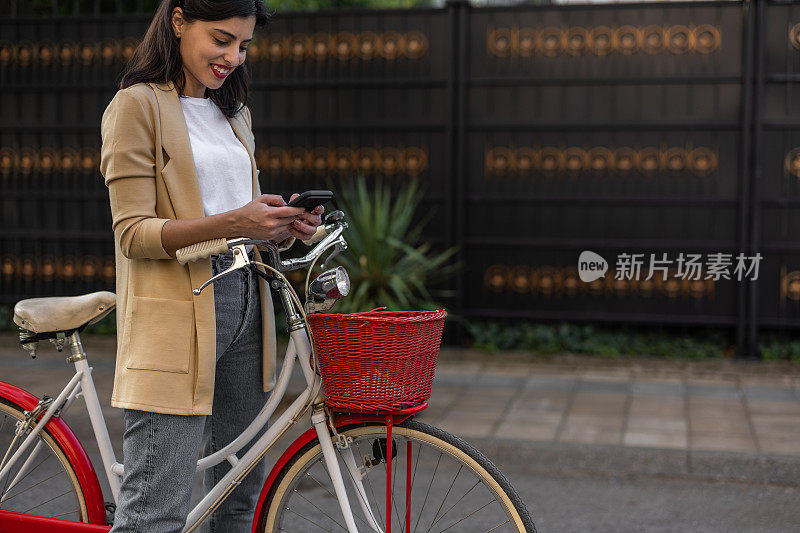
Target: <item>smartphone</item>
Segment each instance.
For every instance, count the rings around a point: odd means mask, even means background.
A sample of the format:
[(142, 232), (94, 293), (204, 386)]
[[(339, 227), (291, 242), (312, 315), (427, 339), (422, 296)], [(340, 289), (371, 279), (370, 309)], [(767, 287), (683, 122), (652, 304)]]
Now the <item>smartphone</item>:
[(306, 211), (310, 212), (319, 205), (323, 205), (334, 197), (332, 191), (326, 190), (310, 190), (304, 192), (286, 205), (293, 207), (303, 207)]

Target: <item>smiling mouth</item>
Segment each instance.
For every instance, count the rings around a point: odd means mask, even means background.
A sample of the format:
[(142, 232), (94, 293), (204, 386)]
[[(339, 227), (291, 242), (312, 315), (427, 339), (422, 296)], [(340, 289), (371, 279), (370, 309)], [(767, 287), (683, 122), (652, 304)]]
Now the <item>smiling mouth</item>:
[(231, 72), (232, 68), (226, 68), (212, 63), (211, 67), (216, 77), (220, 78), (224, 78)]

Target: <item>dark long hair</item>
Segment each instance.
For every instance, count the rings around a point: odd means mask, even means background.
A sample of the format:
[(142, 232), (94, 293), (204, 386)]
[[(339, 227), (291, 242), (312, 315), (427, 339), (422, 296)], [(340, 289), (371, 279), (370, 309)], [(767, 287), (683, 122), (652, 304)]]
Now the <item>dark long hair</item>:
[[(125, 66), (120, 84), (120, 90), (141, 82), (165, 83), (174, 82), (179, 94), (183, 94), (185, 79), (179, 45), (179, 39), (175, 36), (171, 22), (171, 14), (175, 7), (180, 7), (183, 12), (183, 19), (188, 23), (196, 20), (213, 21), (234, 17), (256, 16), (256, 27), (265, 26), (271, 17), (262, 0), (162, 0), (142, 40)], [(220, 88), (216, 90), (206, 89), (210, 97), (227, 117), (233, 117), (248, 102), (249, 90), (249, 74), (246, 61), (233, 70)]]

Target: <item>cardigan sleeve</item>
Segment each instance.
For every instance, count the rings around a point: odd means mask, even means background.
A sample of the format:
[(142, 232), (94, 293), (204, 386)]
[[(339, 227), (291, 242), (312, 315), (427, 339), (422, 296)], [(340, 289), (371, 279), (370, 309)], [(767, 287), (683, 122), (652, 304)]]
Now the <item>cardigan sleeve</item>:
[(156, 203), (155, 162), (155, 126), (153, 116), (145, 110), (135, 92), (123, 89), (118, 91), (104, 112), (101, 123), (101, 134), (102, 140), (100, 170), (108, 187), (114, 236), (125, 258), (173, 259), (162, 246), (161, 235), (162, 226), (170, 219), (157, 217), (155, 210)]

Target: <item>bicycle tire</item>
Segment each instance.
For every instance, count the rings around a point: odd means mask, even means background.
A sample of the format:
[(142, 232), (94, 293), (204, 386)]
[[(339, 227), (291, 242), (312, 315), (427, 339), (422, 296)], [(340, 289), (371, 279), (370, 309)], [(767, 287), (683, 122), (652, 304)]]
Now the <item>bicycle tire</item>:
[[(401, 478), (393, 477), (401, 486), (407, 485), (402, 480), (407, 464), (397, 467), (406, 452), (403, 442), (418, 443), (416, 458), (410, 485), (412, 493), (412, 510), (426, 486), (414, 486), (419, 471), (419, 462), (425, 446), (425, 455), (440, 454), (422, 505), (417, 505), (414, 517), (414, 530), (418, 529), (423, 516), (427, 522), (431, 516), (425, 516), (426, 506), (442, 456), (448, 455), (449, 460), (460, 466), (451, 488), (465, 465), (471, 470), (487, 491), (495, 496), (509, 519), (508, 525), (491, 523), (478, 526), (464, 524), (462, 519), (446, 527), (450, 522), (442, 523), (441, 531), (511, 531), (536, 533), (532, 519), (522, 499), (502, 473), (480, 452), (462, 439), (433, 426), (410, 419), (393, 427), (393, 447), (400, 447), (392, 461)], [(319, 469), (327, 476), (327, 472), (319, 463), (322, 455), (319, 441), (315, 438), (297, 452), (282, 469), (272, 485), (256, 521), (256, 531), (273, 532), (289, 530), (290, 512), (299, 515), (297, 507), (291, 509), (298, 502), (304, 506), (308, 503), (323, 512), (311, 511), (316, 514), (311, 521), (307, 516), (302, 518), (313, 523), (315, 531), (345, 530), (338, 502), (331, 492), (320, 496), (318, 487), (301, 487), (302, 479), (308, 479), (310, 470)], [(363, 447), (356, 443), (372, 438), (380, 443), (380, 435), (383, 435), (383, 450), (385, 454), (386, 426), (372, 423), (360, 423), (337, 429), (338, 434), (354, 438), (358, 464)], [(381, 528), (385, 529), (385, 515), (381, 513), (385, 506), (385, 460), (377, 475), (383, 482), (373, 494), (366, 490), (368, 499), (373, 500), (380, 517), (375, 516)], [(359, 530), (372, 531), (367, 522), (340, 458), (349, 498)], [(393, 499), (392, 530), (405, 532), (405, 499), (398, 505)], [(451, 491), (448, 490), (427, 530), (431, 530)], [(320, 481), (311, 474), (314, 484), (319, 485)], [(404, 499), (405, 487), (397, 496)], [(440, 520), (454, 507), (449, 507)], [(427, 456), (428, 464), (433, 461)], [(324, 526), (329, 523), (332, 529)], [(465, 495), (455, 503), (462, 501)]]
[[(39, 440), (45, 443), (45, 457), (40, 459), (42, 452), (36, 457), (32, 468), (26, 476), (35, 476), (28, 480), (24, 478), (9, 491), (7, 487), (24, 462), (24, 456), (17, 461), (10, 475), (0, 482), (0, 498), (6, 495), (6, 500), (0, 503), (0, 510), (5, 510), (87, 523), (89, 514), (84, 493), (75, 471), (64, 450), (46, 426), (39, 434)], [(0, 462), (6, 454), (13, 439), (16, 421), (24, 420), (24, 409), (12, 400), (0, 396)], [(70, 492), (74, 495), (74, 500), (66, 497)], [(33, 443), (29, 450), (33, 450), (37, 443)], [(45, 500), (37, 504), (38, 499)]]

